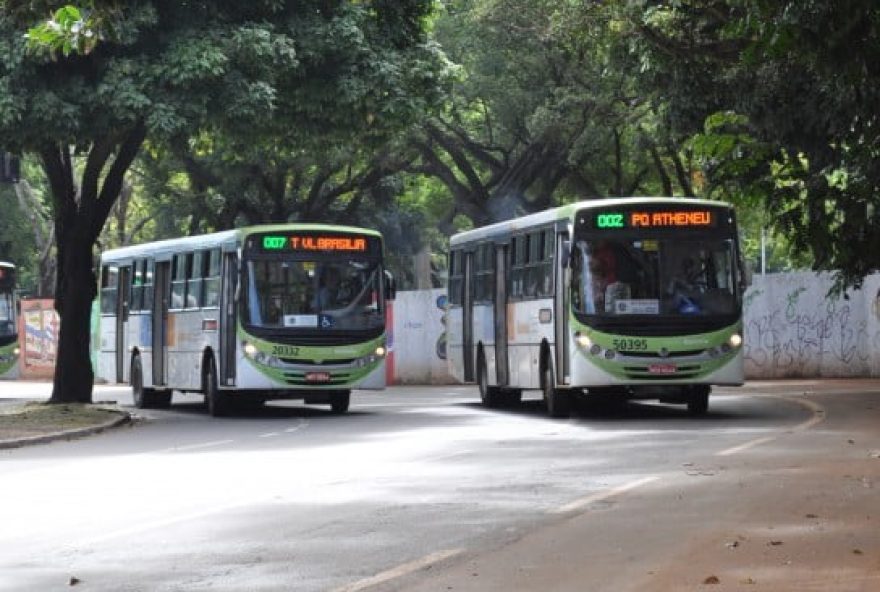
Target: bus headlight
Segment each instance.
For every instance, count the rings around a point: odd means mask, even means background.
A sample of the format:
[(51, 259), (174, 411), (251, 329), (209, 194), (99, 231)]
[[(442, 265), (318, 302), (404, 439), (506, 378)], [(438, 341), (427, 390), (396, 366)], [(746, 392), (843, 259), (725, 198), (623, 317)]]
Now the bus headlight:
[(743, 341), (742, 336), (736, 333), (734, 333), (728, 340), (729, 345), (734, 348), (737, 348), (741, 346)]
[(386, 349), (385, 347), (380, 345), (376, 347), (375, 352), (375, 356), (380, 358), (385, 356), (386, 354)]
[(255, 359), (259, 352), (255, 345), (249, 342), (244, 342), (243, 347), (244, 353), (248, 356)]
[(14, 356), (19, 356), (20, 354), (20, 349), (19, 347), (15, 347), (12, 352)]
[(579, 332), (577, 332), (574, 337), (577, 344), (581, 347), (585, 349), (590, 349), (593, 345), (593, 343), (589, 336), (586, 335)]

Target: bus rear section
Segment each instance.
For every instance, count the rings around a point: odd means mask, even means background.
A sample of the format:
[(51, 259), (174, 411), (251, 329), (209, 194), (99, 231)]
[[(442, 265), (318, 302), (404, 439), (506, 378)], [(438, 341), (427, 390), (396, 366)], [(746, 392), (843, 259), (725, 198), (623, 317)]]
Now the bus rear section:
[(18, 377), (19, 367), (19, 358), (20, 350), (18, 332), (18, 303), (15, 290), (16, 286), (16, 268), (12, 263), (0, 262), (0, 379), (14, 379)]

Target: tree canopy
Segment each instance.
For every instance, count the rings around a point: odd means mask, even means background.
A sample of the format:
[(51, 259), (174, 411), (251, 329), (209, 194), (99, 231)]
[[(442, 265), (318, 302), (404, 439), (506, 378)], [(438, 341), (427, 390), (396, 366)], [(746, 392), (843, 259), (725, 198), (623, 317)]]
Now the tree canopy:
[(125, 175), (144, 144), (188, 144), (194, 149), (206, 133), (308, 151), (328, 140), (381, 139), (386, 132), (423, 113), (441, 93), (445, 61), (424, 33), (433, 4), (426, 0), (354, 2), (323, 0), (300, 2), (257, 1), (248, 3), (147, 1), (121, 3), (110, 0), (77, 7), (51, 2), (5, 1), (0, 16), (0, 144), (12, 152), (38, 154), (49, 182), (59, 261), (55, 296), (62, 323), (53, 400), (90, 400), (92, 378), (88, 360), (88, 315), (96, 292), (92, 249), (122, 189)]

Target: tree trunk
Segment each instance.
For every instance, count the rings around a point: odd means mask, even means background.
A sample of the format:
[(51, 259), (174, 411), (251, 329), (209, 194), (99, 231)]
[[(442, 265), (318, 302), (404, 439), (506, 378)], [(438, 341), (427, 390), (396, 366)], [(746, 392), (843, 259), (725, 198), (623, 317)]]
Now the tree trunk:
[(92, 242), (86, 233), (79, 229), (67, 233), (67, 240), (59, 259), (59, 279), (56, 291), (56, 307), (62, 320), (60, 330), (52, 395), (50, 402), (73, 402), (90, 403), (92, 399), (92, 389), (94, 376), (88, 344), (90, 343), (92, 302), (97, 294), (97, 283), (93, 267)]

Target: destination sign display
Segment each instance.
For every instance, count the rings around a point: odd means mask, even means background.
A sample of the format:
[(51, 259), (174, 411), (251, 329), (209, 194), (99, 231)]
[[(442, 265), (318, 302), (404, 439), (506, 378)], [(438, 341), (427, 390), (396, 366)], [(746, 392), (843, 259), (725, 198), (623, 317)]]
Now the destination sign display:
[(266, 253), (305, 253), (310, 252), (321, 253), (335, 252), (357, 254), (378, 253), (379, 247), (379, 238), (371, 236), (348, 234), (300, 232), (292, 233), (272, 233), (260, 235), (252, 238), (250, 242), (251, 247)]
[(667, 209), (661, 210), (645, 209), (625, 211), (610, 211), (591, 212), (592, 219), (590, 224), (593, 228), (606, 230), (623, 229), (683, 228), (711, 228), (717, 226), (718, 212), (708, 209)]

